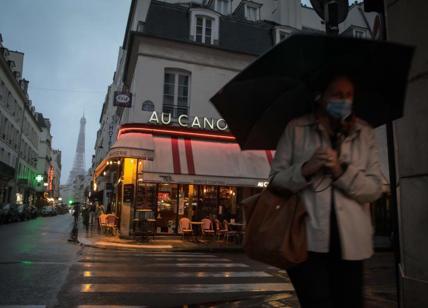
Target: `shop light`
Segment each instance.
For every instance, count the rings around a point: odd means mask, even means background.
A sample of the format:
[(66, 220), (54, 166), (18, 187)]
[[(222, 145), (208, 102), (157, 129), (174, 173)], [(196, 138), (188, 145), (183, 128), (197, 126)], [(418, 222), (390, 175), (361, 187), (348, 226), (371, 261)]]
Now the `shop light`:
[(104, 170), (103, 175), (106, 176), (107, 174), (106, 170), (105, 172)]
[(134, 132), (137, 133), (149, 133), (153, 134), (154, 133), (170, 135), (181, 136), (195, 137), (211, 139), (222, 140), (232, 141), (236, 141), (235, 137), (231, 135), (203, 132), (196, 132), (180, 130), (163, 129), (151, 128), (137, 127), (133, 128), (128, 127), (119, 129), (118, 138), (123, 134)]

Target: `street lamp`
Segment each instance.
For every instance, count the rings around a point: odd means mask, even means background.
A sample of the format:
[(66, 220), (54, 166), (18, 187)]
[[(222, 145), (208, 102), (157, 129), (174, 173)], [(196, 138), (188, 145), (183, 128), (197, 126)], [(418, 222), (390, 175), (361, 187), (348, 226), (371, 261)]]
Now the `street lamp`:
[(311, 3), (314, 9), (321, 19), (325, 21), (326, 27), (326, 33), (333, 35), (338, 35), (339, 31), (338, 25), (345, 20), (348, 14), (349, 7), (348, 0), (310, 0)]

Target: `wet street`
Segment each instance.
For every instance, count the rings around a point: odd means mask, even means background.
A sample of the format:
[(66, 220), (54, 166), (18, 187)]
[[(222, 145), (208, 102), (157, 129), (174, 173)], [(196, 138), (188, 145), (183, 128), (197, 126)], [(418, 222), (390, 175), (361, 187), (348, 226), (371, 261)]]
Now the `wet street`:
[(109, 250), (92, 248), (67, 243), (72, 219), (68, 214), (54, 217), (40, 218), (30, 221), (0, 226), (2, 237), (1, 254), (0, 305), (38, 305), (52, 307), (136, 306), (141, 307), (211, 307), (214, 303), (215, 307), (250, 307), (257, 307), (266, 300), (284, 307), (289, 304), (296, 307), (291, 285), (283, 271), (250, 260), (240, 253), (151, 252)]

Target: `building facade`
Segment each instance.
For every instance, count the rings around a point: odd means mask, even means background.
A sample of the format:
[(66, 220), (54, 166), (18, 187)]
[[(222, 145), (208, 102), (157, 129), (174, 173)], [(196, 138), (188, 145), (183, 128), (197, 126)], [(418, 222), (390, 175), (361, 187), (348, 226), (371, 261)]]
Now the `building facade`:
[[(260, 55), (295, 32), (324, 32), (325, 26), (313, 9), (301, 5), (299, 1), (232, 1), (222, 0), (200, 1), (153, 1), (132, 1), (124, 42), (120, 50), (115, 74), (103, 105), (93, 161), (94, 176), (93, 187), (97, 200), (120, 217), (121, 235), (132, 235), (139, 221), (151, 215), (156, 219), (158, 234), (173, 234), (177, 232), (179, 219), (184, 216), (198, 220), (207, 216), (243, 220), (238, 202), (266, 185), (273, 151), (241, 151), (230, 134), (224, 121), (209, 100), (220, 88)], [(368, 38), (372, 33), (371, 27), (375, 15), (364, 15), (358, 4), (350, 7), (349, 17), (340, 27), (341, 34)]]
[[(2, 39), (0, 34), (0, 203), (23, 203), (36, 204), (37, 192), (40, 188), (38, 178), (41, 169), (48, 170), (45, 165), (45, 160), (50, 158), (49, 150), (41, 146), (41, 139), (46, 145), (49, 138), (49, 149), (51, 140), (50, 132), (43, 132), (45, 122), (39, 122), (40, 116), (45, 120), (42, 115), (36, 113), (35, 109), (28, 95), (28, 81), (22, 78), (23, 72), (24, 54), (17, 51), (11, 51), (2, 45)], [(42, 147), (46, 155), (39, 155), (40, 147)]]

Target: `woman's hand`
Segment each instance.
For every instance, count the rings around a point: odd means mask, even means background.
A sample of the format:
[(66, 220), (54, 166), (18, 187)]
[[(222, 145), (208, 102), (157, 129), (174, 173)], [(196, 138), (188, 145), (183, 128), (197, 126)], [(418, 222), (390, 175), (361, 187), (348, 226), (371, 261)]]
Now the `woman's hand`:
[(317, 173), (320, 169), (324, 167), (328, 169), (328, 170), (332, 175), (335, 179), (341, 176), (343, 172), (338, 156), (336, 151), (330, 148), (323, 148), (325, 149), (318, 148), (313, 155), (310, 160), (305, 163), (302, 167), (302, 174), (306, 179), (313, 175)]
[(302, 169), (302, 174), (305, 178), (309, 178), (311, 176), (315, 174), (322, 168), (325, 166), (325, 161), (326, 157), (327, 157), (324, 149), (318, 148), (313, 155), (310, 160), (309, 160), (303, 164)]
[(325, 148), (327, 149), (324, 149), (321, 155), (322, 158), (324, 162), (324, 167), (326, 167), (332, 175), (334, 179), (336, 179), (340, 177), (343, 173), (343, 168), (342, 170), (341, 164), (338, 158), (338, 152), (330, 148)]

